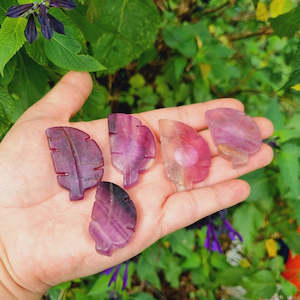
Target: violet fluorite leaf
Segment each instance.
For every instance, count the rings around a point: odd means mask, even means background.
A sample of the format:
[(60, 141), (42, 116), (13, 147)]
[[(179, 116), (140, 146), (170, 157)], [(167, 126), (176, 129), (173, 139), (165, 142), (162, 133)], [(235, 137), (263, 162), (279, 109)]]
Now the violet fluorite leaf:
[(252, 155), (259, 151), (261, 147), (261, 134), (255, 121), (250, 117), (244, 114), (244, 112), (229, 108), (219, 108), (206, 111), (206, 121), (212, 137), (221, 155), (225, 158), (231, 160), (234, 168), (243, 165), (247, 164), (249, 155)]
[(136, 209), (133, 202), (130, 199), (127, 193), (121, 187), (109, 182), (100, 182), (97, 187), (96, 198), (93, 208), (92, 215), (92, 219), (89, 226), (89, 231), (96, 243), (96, 250), (101, 254), (110, 256), (115, 248), (121, 248), (127, 245), (135, 231), (136, 221)]
[(188, 190), (192, 188), (193, 183), (203, 181), (208, 175), (211, 162), (211, 154), (207, 143), (193, 128), (181, 122), (168, 120), (159, 120), (159, 129), (160, 133), (162, 154), (165, 168), (166, 168), (167, 177), (174, 182), (178, 191)]
[(130, 187), (137, 183), (139, 174), (149, 168), (155, 157), (156, 149), (154, 137), (149, 128), (143, 125), (140, 120), (130, 115), (119, 113), (115, 114), (110, 114), (108, 117), (108, 121), (110, 140), (110, 146), (113, 166), (123, 174), (123, 184), (125, 188)]
[(53, 127), (46, 130), (50, 149), (59, 184), (70, 191), (70, 200), (78, 200), (83, 199), (85, 190), (92, 187), (96, 186), (98, 182), (102, 179), (103, 173), (103, 159), (102, 152), (97, 143), (91, 139), (89, 135), (82, 131), (71, 127)]

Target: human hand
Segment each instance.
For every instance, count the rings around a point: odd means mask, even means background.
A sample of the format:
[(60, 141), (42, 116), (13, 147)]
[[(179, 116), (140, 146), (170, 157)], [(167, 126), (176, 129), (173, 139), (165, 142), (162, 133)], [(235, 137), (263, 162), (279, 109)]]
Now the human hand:
[[(88, 227), (95, 196), (95, 188), (86, 191), (84, 200), (70, 202), (69, 191), (60, 187), (57, 181), (45, 133), (46, 128), (57, 126), (71, 126), (87, 132), (101, 147), (104, 159), (104, 181), (110, 181), (122, 186), (122, 175), (113, 168), (110, 160), (109, 137), (106, 119), (84, 122), (69, 123), (70, 117), (78, 111), (91, 91), (92, 83), (90, 76), (86, 73), (70, 72), (44, 97), (25, 112), (4, 138), (0, 145), (0, 255), (4, 272), (0, 272), (0, 276), (10, 293), (22, 299), (39, 298), (48, 288), (61, 282), (96, 273), (115, 265), (136, 255), (163, 236), (215, 212), (236, 204), (247, 198), (250, 189), (247, 183), (236, 178), (244, 174), (269, 164), (273, 155), (272, 149), (264, 144), (259, 152), (251, 156), (247, 165), (236, 169), (232, 168), (231, 163), (218, 156), (216, 148), (205, 125), (204, 112), (210, 108), (225, 107), (243, 110), (243, 106), (239, 101), (232, 99), (223, 99), (174, 108), (161, 109), (139, 114), (138, 118), (151, 129), (159, 144), (158, 120), (163, 118), (181, 121), (191, 126), (202, 134), (208, 143), (213, 156), (209, 175), (206, 180), (194, 186), (193, 191), (177, 192), (173, 183), (166, 178), (159, 147), (157, 147), (157, 156), (153, 165), (148, 171), (140, 176), (138, 184), (127, 191), (137, 210), (137, 220), (136, 231), (131, 241), (125, 248), (116, 250), (110, 258), (96, 253), (93, 239), (89, 236)], [(264, 139), (272, 134), (273, 126), (266, 118), (255, 118)]]

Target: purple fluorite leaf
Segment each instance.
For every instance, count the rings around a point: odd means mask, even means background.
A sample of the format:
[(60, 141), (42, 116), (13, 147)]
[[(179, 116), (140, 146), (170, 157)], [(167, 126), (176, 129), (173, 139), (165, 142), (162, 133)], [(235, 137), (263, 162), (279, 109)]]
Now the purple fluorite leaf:
[(123, 174), (123, 184), (125, 188), (130, 187), (137, 183), (139, 174), (149, 168), (156, 154), (156, 147), (154, 137), (149, 128), (143, 125), (140, 120), (130, 115), (119, 113), (115, 114), (110, 114), (108, 117), (108, 121), (110, 140), (110, 146), (113, 166)]
[(233, 167), (236, 167), (247, 164), (249, 155), (252, 155), (259, 151), (261, 147), (261, 134), (255, 121), (250, 117), (244, 114), (244, 112), (229, 108), (219, 108), (206, 111), (206, 121), (211, 133), (213, 139), (221, 155), (222, 155), (227, 159), (232, 160)]
[(69, 127), (53, 127), (46, 130), (50, 149), (59, 184), (70, 191), (70, 200), (78, 200), (83, 199), (85, 190), (95, 186), (102, 179), (104, 162), (103, 161), (102, 151), (94, 140), (90, 139), (90, 136), (84, 132), (75, 128)]
[(165, 120), (159, 120), (159, 127), (163, 160), (168, 178), (174, 182), (178, 191), (188, 190), (192, 188), (193, 183), (203, 181), (208, 175), (211, 162), (211, 154), (207, 143), (193, 128), (179, 121)]
[(121, 187), (109, 182), (100, 182), (97, 187), (96, 200), (93, 207), (92, 216), (91, 214), (92, 219), (89, 226), (89, 231), (96, 243), (96, 250), (101, 254), (110, 256), (115, 248), (122, 248), (127, 245), (135, 231), (136, 221), (136, 209), (133, 202), (130, 199), (128, 195)]

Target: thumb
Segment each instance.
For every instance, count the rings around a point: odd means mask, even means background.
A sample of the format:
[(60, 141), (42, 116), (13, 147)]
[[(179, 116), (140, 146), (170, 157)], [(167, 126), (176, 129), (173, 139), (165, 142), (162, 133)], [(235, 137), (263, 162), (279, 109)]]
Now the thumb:
[(23, 121), (25, 117), (25, 119), (40, 117), (44, 118), (43, 117), (59, 119), (68, 121), (72, 115), (74, 115), (81, 107), (91, 92), (93, 83), (90, 74), (86, 72), (77, 72), (71, 71), (66, 74), (42, 99), (37, 102), (26, 111), (22, 117)]

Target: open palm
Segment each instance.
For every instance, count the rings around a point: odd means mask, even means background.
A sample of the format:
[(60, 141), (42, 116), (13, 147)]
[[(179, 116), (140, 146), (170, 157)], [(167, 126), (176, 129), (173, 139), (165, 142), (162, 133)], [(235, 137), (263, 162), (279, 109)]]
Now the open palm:
[[(208, 142), (213, 156), (211, 169), (208, 178), (199, 184), (192, 191), (176, 193), (174, 184), (166, 178), (164, 171), (159, 147), (154, 165), (145, 173), (140, 176), (139, 183), (127, 191), (137, 208), (137, 221), (136, 232), (131, 241), (125, 248), (117, 250), (109, 257), (97, 254), (94, 248), (94, 242), (89, 234), (88, 229), (92, 208), (95, 198), (95, 188), (86, 191), (84, 200), (70, 202), (69, 192), (57, 183), (56, 177), (45, 134), (47, 128), (55, 126), (71, 126), (85, 131), (100, 145), (104, 158), (104, 181), (110, 181), (122, 186), (122, 176), (111, 166), (108, 135), (107, 120), (87, 122), (69, 123), (69, 117), (78, 111), (90, 92), (92, 83), (88, 74), (71, 72), (64, 77), (56, 87), (27, 111), (22, 116), (0, 144), (0, 236), (2, 260), (10, 275), (19, 286), (37, 294), (43, 293), (51, 286), (67, 280), (95, 273), (117, 264), (137, 254), (163, 236), (217, 211), (233, 205), (245, 199), (249, 193), (249, 186), (245, 181), (234, 179), (241, 175), (266, 165), (272, 160), (272, 149), (266, 145), (255, 155), (250, 158), (248, 165), (237, 169), (232, 169), (231, 163), (218, 156), (217, 151), (205, 126), (204, 114), (209, 108), (228, 107), (243, 110), (242, 103), (233, 99), (223, 99), (181, 107), (156, 110), (137, 115), (153, 132), (159, 145), (158, 120), (163, 118), (181, 121), (197, 129)], [(272, 124), (264, 118), (256, 118), (264, 139), (272, 134)]]

